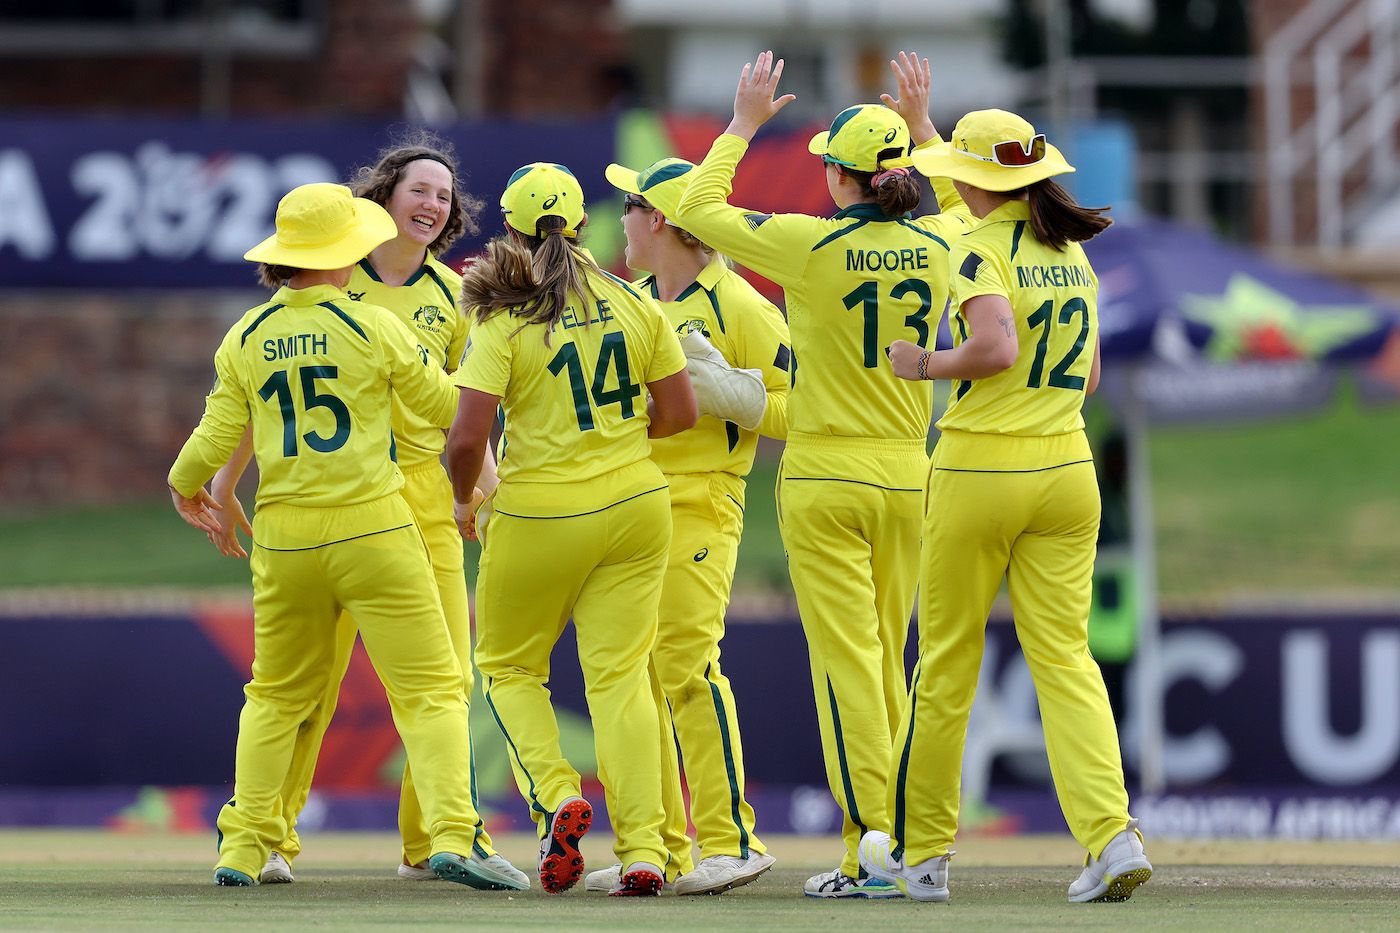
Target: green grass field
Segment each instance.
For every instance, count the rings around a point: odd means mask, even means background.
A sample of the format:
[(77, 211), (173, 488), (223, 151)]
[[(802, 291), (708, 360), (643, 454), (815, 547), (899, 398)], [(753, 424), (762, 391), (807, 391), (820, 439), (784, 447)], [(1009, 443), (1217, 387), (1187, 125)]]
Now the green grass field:
[[(1325, 591), (1342, 597), (1398, 591), (1395, 569), (1400, 563), (1400, 488), (1396, 487), (1393, 446), (1400, 433), (1400, 405), (1364, 408), (1346, 391), (1328, 411), (1277, 422), (1156, 429), (1151, 441), (1161, 594), (1165, 603), (1254, 597), (1264, 593), (1278, 603), (1299, 592)], [(248, 587), (247, 563), (219, 557), (199, 535), (180, 523), (164, 498), (115, 506), (0, 512), (0, 587)], [(749, 479), (745, 532), (735, 584), (739, 592), (787, 591), (788, 583), (774, 505), (775, 458), (764, 456)], [(476, 560), (469, 544), (467, 575), (474, 576)]]
[[(835, 838), (781, 837), (769, 841), (780, 865), (753, 885), (717, 897), (617, 900), (576, 890), (554, 897), (536, 889), (518, 894), (477, 892), (451, 884), (403, 882), (391, 876), (398, 841), (392, 834), (324, 834), (308, 840), (308, 851), (298, 860), (296, 884), (220, 890), (210, 883), (213, 857), (208, 836), (119, 834), (78, 831), (4, 831), (0, 833), (0, 928), (13, 929), (167, 928), (185, 925), (348, 929), (448, 925), (482, 928), (666, 930), (860, 928), (911, 930), (949, 923), (960, 929), (1177, 929), (1372, 930), (1400, 928), (1400, 844), (1155, 843), (1150, 850), (1157, 874), (1125, 904), (1069, 905), (1064, 891), (1077, 872), (1077, 849), (1067, 837), (972, 838), (960, 843), (951, 876), (953, 899), (947, 906), (906, 901), (836, 902), (802, 897), (801, 882), (810, 874), (827, 868), (840, 846)], [(513, 835), (497, 841), (503, 853), (526, 869), (533, 865), (533, 839)], [(591, 866), (610, 865), (609, 839), (589, 837), (584, 850)]]

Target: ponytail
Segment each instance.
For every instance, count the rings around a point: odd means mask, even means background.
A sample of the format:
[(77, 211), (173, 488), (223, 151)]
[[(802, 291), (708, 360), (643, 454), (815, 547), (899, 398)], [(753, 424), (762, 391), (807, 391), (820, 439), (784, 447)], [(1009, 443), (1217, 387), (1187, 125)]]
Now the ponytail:
[[(844, 172), (857, 182), (865, 199), (873, 199), (886, 216), (895, 218), (903, 216), (918, 207), (922, 192), (918, 181), (908, 169), (880, 169), (875, 172), (862, 172), (843, 167)], [(905, 151), (897, 147), (880, 151), (877, 161), (899, 158), (905, 155)], [(871, 185), (877, 178), (879, 183)]]
[(1057, 250), (1062, 249), (1067, 243), (1087, 241), (1111, 225), (1112, 219), (1104, 215), (1109, 211), (1109, 207), (1088, 208), (1078, 205), (1068, 191), (1050, 179), (1043, 179), (1022, 190), (1028, 193), (1030, 222), (1033, 233), (1040, 242)]
[(483, 322), (503, 311), (521, 319), (523, 326), (535, 323), (546, 324), (545, 341), (568, 307), (570, 293), (592, 301), (596, 298), (585, 273), (589, 270), (602, 274), (597, 264), (565, 234), (565, 221), (560, 217), (549, 215), (539, 219), (537, 228), (542, 236), (532, 236), (512, 230), (489, 241), (485, 256), (469, 260), (462, 274), (462, 307), (471, 309), (477, 320)]

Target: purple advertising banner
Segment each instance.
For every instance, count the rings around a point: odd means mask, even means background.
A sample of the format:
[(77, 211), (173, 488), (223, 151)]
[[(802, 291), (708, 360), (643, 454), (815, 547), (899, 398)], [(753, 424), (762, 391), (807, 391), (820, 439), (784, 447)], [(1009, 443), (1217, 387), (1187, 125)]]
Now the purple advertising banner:
[[(404, 126), (318, 121), (250, 121), (220, 122), (0, 117), (0, 286), (53, 286), (73, 288), (255, 286), (242, 253), (270, 234), (276, 203), (290, 187), (314, 181), (345, 181), (354, 167), (372, 163), (378, 151), (404, 132)], [(467, 189), (485, 202), (481, 236), (461, 239), (448, 258), (474, 253), (499, 227), (498, 197), (513, 169), (533, 161), (563, 161), (575, 168), (586, 193), (603, 199), (613, 195), (602, 169), (614, 155), (615, 121), (609, 117), (584, 121), (463, 123), (440, 128), (441, 134), (456, 145)]]
[[(1163, 642), (1168, 795), (1135, 799), (1135, 811), (1179, 835), (1274, 835), (1296, 838), (1400, 838), (1400, 616), (1287, 616), (1168, 619)], [(186, 801), (189, 812), (202, 811), (230, 781), (241, 689), (251, 655), (250, 620), (244, 607), (235, 612), (106, 616), (0, 616), (6, 650), (0, 658), (0, 820), (47, 811), (40, 798), (59, 789), (110, 793), (111, 786), (216, 788)], [(725, 672), (732, 682), (741, 721), (746, 769), (755, 800), (766, 800), (771, 830), (830, 832), (840, 819), (825, 785), (805, 643), (796, 620), (731, 624), (723, 645)], [(1009, 623), (991, 623), (964, 768), (966, 809), (1009, 829), (1058, 828), (1033, 688)], [(340, 708), (323, 752), (318, 784), (330, 813), (368, 813), (392, 804), (401, 758), (383, 698), (357, 658), (343, 690)], [(586, 709), (571, 633), (556, 648), (550, 685), (559, 713), (567, 752), (585, 775), (595, 775)], [(513, 795), (502, 741), (491, 723), (473, 715), (483, 795), (501, 800)], [(1121, 731), (1131, 785), (1137, 746), (1135, 712), (1129, 700)], [(1124, 694), (1131, 699), (1133, 674), (1129, 667)]]

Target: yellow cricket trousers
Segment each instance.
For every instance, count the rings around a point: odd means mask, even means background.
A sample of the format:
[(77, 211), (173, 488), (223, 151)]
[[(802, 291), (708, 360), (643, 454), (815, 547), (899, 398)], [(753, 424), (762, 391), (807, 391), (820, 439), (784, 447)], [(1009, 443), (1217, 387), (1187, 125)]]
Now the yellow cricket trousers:
[[(473, 684), (471, 618), (464, 572), (464, 550), (461, 535), (452, 516), (452, 493), (449, 479), (439, 460), (428, 460), (401, 468), (406, 483), (400, 492), (412, 511), (426, 543), (449, 635), (463, 675), (463, 697), (469, 708)], [(289, 827), (288, 837), (275, 848), (291, 861), (302, 849), (294, 826), (309, 794), (322, 741), (336, 708), (342, 679), (348, 667), (357, 634), (356, 622), (349, 613), (343, 613), (337, 624), (333, 675), (320, 705), (298, 734), (296, 750), (283, 792), (283, 812)], [(412, 781), (411, 770), (406, 764), (402, 780), (399, 819), (405, 863), (418, 864), (431, 856), (429, 830)], [(471, 766), (462, 778), (468, 782), (474, 808), (478, 802), (473, 756)]]
[(744, 480), (730, 472), (668, 475), (673, 533), (661, 598), (658, 634), (651, 661), (660, 696), (663, 799), (667, 820), (663, 834), (671, 861), (666, 867), (669, 879), (692, 870), (693, 862), (676, 748), (679, 744), (701, 858), (720, 855), (743, 857), (766, 849), (754, 833), (754, 812), (744, 797), (744, 771), (738, 719), (732, 690), (720, 667), (720, 646), (743, 526)]
[(563, 800), (581, 793), (580, 775), (562, 755), (558, 725), (547, 688), (552, 650), (572, 615), (607, 808), (616, 836), (614, 852), (624, 865), (639, 861), (665, 866), (658, 716), (647, 665), (657, 631), (657, 615), (671, 532), (670, 510), (665, 489), (657, 489), (584, 515), (535, 519), (495, 511), (485, 522), (477, 589), (478, 659), (486, 703), (504, 733), (516, 782), (543, 834), (547, 819)]
[(911, 865), (948, 852), (958, 827), (961, 766), (968, 721), (983, 653), (986, 622), (1002, 578), (1007, 576), (1017, 635), (1035, 684), (1054, 783), (1067, 824), (1077, 841), (1097, 857), (1112, 838), (1126, 827), (1129, 818), (1117, 734), (1100, 671), (1087, 649), (1087, 626), (1100, 504), (1093, 463), (1086, 461), (1045, 469), (1010, 472), (932, 470), (922, 554), (919, 632), (920, 654), (898, 736), (889, 796), (895, 854)]
[[(327, 693), (334, 671), (337, 618), (343, 610), (353, 614), (370, 657), (386, 689), (394, 721), (418, 776), (418, 789), (429, 824), (432, 852), (491, 852), (462, 776), (469, 771), (467, 710), (460, 700), (462, 675), (444, 621), (424, 543), (406, 503), (399, 496), (338, 510), (351, 517), (356, 510), (389, 510), (394, 520), (388, 530), (296, 550), (273, 550), (255, 545), (253, 556), (255, 658), (239, 728), (234, 799), (219, 814), (218, 824), (222, 837), (219, 864), (258, 877), (271, 848), (286, 838), (288, 829), (280, 798), (290, 768), (297, 734)], [(309, 525), (324, 527), (326, 510), (273, 505), (264, 520), (292, 528), (304, 512)]]
[(891, 749), (907, 687), (904, 655), (917, 584), (920, 523), (928, 458), (921, 443), (851, 438), (817, 438), (790, 435), (779, 472), (778, 489), (780, 528), (809, 653), (815, 700), (829, 787), (844, 813), (842, 836), (846, 848), (839, 870), (852, 877), (864, 877), (856, 851), (861, 836), (870, 829), (888, 829), (887, 797)]

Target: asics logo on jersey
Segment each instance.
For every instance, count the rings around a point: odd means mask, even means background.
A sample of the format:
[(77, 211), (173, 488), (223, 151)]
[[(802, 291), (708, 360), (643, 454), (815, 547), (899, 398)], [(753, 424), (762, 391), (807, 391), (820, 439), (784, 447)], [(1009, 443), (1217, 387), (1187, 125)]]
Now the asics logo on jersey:
[(743, 219), (750, 228), (756, 230), (764, 223), (772, 218), (773, 214), (745, 214)]
[(893, 141), (897, 135), (898, 131), (897, 128), (892, 127), (886, 134), (884, 138), (884, 143), (889, 143)]
[(548, 210), (554, 207), (558, 199), (558, 195), (552, 195), (542, 203), (542, 209)]
[(353, 300), (359, 301), (363, 299), (366, 293), (362, 291), (357, 293), (352, 291), (347, 291), (347, 295)]
[(704, 560), (708, 555), (708, 548), (703, 548), (692, 557), (693, 561), (698, 563)]

